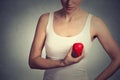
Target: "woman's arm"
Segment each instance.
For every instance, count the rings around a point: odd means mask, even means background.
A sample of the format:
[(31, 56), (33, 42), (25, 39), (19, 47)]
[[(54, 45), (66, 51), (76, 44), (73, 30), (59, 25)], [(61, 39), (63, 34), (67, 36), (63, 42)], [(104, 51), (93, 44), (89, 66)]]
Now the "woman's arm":
[(103, 47), (110, 57), (111, 58), (111, 62), (107, 68), (95, 79), (97, 80), (106, 80), (107, 79), (115, 73), (115, 71), (119, 69), (120, 67), (120, 50), (117, 44), (113, 38), (112, 37), (109, 31), (104, 23), (101, 19), (94, 17), (93, 20), (93, 24), (95, 31), (96, 36), (101, 44), (102, 44)]
[(50, 15), (46, 14), (45, 14), (41, 16), (38, 22), (37, 27), (35, 33), (34, 39), (32, 44), (30, 53), (29, 58), (29, 64), (30, 68), (35, 69), (47, 69), (61, 67), (69, 65), (77, 62), (80, 61), (81, 58), (83, 58), (83, 56), (77, 58), (73, 58), (71, 55), (72, 49), (69, 50), (68, 55), (67, 54), (64, 60), (56, 60), (46, 59), (41, 57), (44, 44), (46, 36), (46, 28), (48, 20), (48, 16)]
[(58, 67), (63, 66), (62, 62), (61, 61), (53, 60), (45, 59), (41, 57), (44, 44), (46, 36), (46, 28), (48, 20), (48, 14), (43, 14), (40, 18), (37, 25), (34, 38), (31, 48), (29, 58), (29, 64), (30, 68), (40, 69), (44, 69)]

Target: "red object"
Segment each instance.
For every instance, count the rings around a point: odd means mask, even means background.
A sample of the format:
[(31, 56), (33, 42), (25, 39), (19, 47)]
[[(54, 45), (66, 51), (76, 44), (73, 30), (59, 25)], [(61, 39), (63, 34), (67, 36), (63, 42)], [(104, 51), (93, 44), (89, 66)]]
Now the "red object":
[(84, 46), (82, 43), (74, 43), (73, 46), (73, 52), (72, 56), (74, 57), (78, 57), (81, 56)]

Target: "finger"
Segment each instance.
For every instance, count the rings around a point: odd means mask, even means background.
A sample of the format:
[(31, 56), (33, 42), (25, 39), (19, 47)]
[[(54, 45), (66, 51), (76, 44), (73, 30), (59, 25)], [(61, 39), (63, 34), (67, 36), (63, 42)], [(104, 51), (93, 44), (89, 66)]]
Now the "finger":
[(85, 57), (85, 54), (83, 50), (83, 54), (82, 52), (81, 56), (75, 58), (75, 61), (78, 62)]

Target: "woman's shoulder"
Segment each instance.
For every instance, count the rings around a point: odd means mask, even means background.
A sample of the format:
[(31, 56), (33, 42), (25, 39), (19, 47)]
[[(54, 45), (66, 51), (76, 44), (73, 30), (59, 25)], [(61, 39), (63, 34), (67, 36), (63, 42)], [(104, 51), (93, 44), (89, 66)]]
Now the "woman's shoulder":
[(40, 14), (38, 21), (38, 25), (39, 24), (47, 25), (49, 17), (50, 12), (49, 14), (49, 12), (47, 13)]
[(95, 36), (99, 33), (103, 32), (104, 28), (105, 30), (106, 28), (107, 27), (105, 23), (102, 19), (102, 18), (99, 17), (91, 14), (92, 15), (91, 24), (91, 30), (92, 32)]
[(103, 20), (99, 17), (89, 12), (87, 12), (87, 11), (82, 9), (82, 11), (85, 15), (89, 16), (93, 16), (91, 18), (91, 23), (94, 24), (98, 24), (103, 22)]
[(41, 14), (38, 20), (37, 27), (40, 27), (36, 29), (38, 29), (45, 30), (48, 22), (49, 14), (50, 13), (45, 13)]
[(42, 20), (47, 20), (49, 16), (49, 13), (44, 13), (40, 15), (39, 19)]
[(105, 24), (103, 20), (99, 17), (92, 14), (91, 13), (92, 17), (91, 22), (94, 27), (100, 27)]

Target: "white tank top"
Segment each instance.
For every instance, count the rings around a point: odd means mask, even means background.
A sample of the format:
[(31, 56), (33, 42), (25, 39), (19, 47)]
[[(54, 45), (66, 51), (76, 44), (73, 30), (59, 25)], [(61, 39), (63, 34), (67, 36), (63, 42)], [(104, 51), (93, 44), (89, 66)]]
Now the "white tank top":
[(54, 60), (59, 60), (64, 59), (64, 58), (67, 54), (69, 49), (71, 48), (74, 43), (79, 42), (83, 43), (84, 44), (85, 58), (84, 58), (79, 62), (75, 64), (65, 67), (50, 69), (46, 70), (44, 76), (44, 80), (88, 80), (88, 78), (86, 68), (87, 64), (86, 66), (86, 60), (87, 62), (86, 58), (88, 51), (89, 53), (89, 49), (91, 46), (91, 42), (92, 44), (90, 33), (90, 24), (92, 15), (90, 14), (89, 14), (85, 25), (82, 31), (78, 34), (74, 36), (68, 37), (64, 37), (59, 35), (54, 32), (53, 24), (54, 14), (52, 11), (49, 16), (49, 18), (46, 30), (46, 37), (45, 46), (46, 52), (46, 56)]

